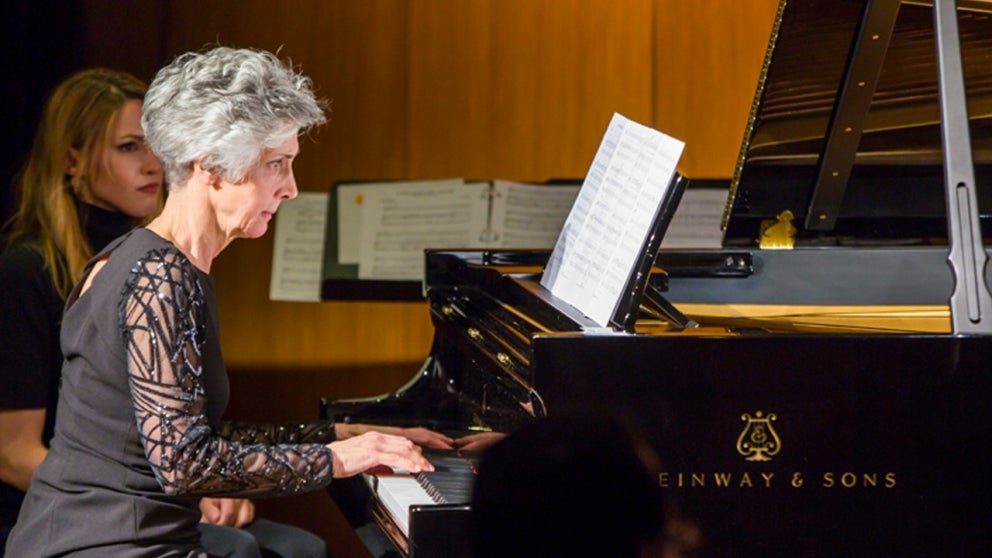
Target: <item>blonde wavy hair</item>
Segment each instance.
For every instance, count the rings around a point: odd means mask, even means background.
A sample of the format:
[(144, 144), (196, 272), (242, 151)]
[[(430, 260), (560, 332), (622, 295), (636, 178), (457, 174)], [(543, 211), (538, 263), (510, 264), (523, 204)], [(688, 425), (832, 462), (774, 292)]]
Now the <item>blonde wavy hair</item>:
[[(20, 237), (33, 236), (58, 293), (64, 299), (80, 276), (86, 263), (94, 254), (94, 249), (89, 245), (78, 209), (79, 194), (90, 189), (90, 180), (106, 161), (103, 150), (112, 119), (128, 100), (142, 100), (147, 87), (144, 82), (125, 72), (101, 68), (79, 71), (60, 83), (49, 97), (43, 111), (29, 157), (19, 174), (20, 200), (18, 209), (9, 222), (8, 246)], [(71, 147), (78, 152), (76, 177), (66, 174), (66, 162)]]

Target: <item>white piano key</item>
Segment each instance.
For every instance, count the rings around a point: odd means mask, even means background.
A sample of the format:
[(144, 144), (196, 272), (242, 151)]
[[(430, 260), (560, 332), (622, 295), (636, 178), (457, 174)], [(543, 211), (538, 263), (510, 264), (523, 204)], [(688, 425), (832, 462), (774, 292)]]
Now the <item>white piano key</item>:
[(414, 505), (436, 505), (438, 502), (430, 496), (413, 474), (365, 474), (366, 480), (375, 492), (380, 502), (389, 514), (405, 536), (409, 536), (409, 508)]

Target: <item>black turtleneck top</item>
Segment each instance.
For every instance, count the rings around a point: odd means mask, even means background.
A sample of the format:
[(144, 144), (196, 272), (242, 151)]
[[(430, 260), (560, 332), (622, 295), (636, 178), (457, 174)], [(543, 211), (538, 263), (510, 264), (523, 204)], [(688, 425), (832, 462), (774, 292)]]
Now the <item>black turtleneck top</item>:
[[(33, 236), (26, 236), (17, 240), (0, 255), (0, 409), (46, 409), (43, 440), (46, 445), (52, 437), (62, 360), (59, 338), (64, 302), (59, 296)], [(123, 213), (108, 211), (85, 203), (78, 207), (90, 245), (95, 253), (133, 227), (134, 220)], [(0, 532), (15, 521), (24, 493), (0, 481)]]

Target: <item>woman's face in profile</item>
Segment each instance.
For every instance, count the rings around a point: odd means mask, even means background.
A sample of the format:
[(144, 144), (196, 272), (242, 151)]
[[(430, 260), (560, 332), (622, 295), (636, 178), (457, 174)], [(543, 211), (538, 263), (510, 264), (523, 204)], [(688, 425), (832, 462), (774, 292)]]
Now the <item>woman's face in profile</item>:
[(95, 165), (89, 185), (80, 194), (85, 202), (109, 210), (124, 213), (135, 218), (143, 218), (151, 215), (157, 210), (163, 184), (163, 172), (161, 164), (146, 144), (140, 121), (142, 105), (140, 100), (127, 100), (111, 120), (106, 137), (95, 156)]
[(229, 237), (257, 238), (264, 235), (282, 200), (295, 198), (298, 193), (292, 166), (294, 160), (299, 151), (298, 137), (294, 134), (278, 147), (264, 149), (258, 164), (251, 170), (246, 180), (236, 184), (223, 182), (220, 191), (221, 200), (216, 204), (219, 223)]

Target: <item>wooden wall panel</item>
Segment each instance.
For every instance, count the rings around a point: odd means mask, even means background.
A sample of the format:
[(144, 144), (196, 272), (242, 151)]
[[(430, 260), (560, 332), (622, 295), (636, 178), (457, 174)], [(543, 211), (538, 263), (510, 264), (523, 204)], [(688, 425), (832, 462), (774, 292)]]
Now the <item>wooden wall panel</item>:
[(410, 127), (411, 171), (416, 177), (462, 176), (470, 178), (499, 178), (530, 180), (584, 176), (606, 125), (615, 110), (642, 121), (651, 117), (651, 3), (647, 0), (534, 2), (530, 0), (473, 1), (450, 0), (424, 0), (412, 2), (411, 17)]
[(166, 0), (144, 0), (140, 10), (122, 10), (120, 3), (107, 0), (80, 0), (80, 25), (83, 29), (83, 49), (86, 66), (104, 66), (129, 72), (148, 82), (165, 60), (163, 53), (165, 27), (162, 23), (169, 20)]
[(407, 70), (405, 61), (407, 48), (407, 4), (404, 0), (344, 1), (299, 0), (284, 5), (262, 0), (226, 1), (206, 3), (181, 2), (172, 4), (172, 19), (178, 23), (169, 32), (168, 49), (174, 54), (216, 42), (228, 46), (261, 48), (278, 52), (312, 78), (318, 96), (330, 101), (329, 122), (312, 135), (313, 142), (303, 142), (303, 149), (295, 167), (300, 189), (314, 191), (327, 190), (336, 180), (358, 178), (401, 178), (407, 174), (406, 145)]
[(687, 141), (679, 169), (689, 177), (728, 177), (732, 175), (779, 0), (749, 0), (745, 2), (722, 0), (660, 0), (655, 15), (655, 86), (656, 127)]

